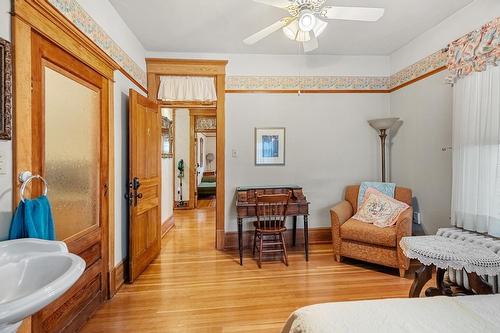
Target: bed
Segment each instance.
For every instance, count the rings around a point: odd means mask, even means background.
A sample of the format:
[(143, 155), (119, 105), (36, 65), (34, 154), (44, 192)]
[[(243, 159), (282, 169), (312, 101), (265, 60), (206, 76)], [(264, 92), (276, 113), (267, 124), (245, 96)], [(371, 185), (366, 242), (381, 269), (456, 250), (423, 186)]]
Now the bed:
[(483, 332), (500, 332), (500, 294), (490, 295), (451, 297), (414, 298), (410, 299), (389, 299), (318, 304), (301, 308), (291, 314), (281, 333), (326, 333), (349, 332), (403, 332), (407, 333), (438, 332)]
[(203, 177), (200, 183), (197, 188), (197, 190), (198, 196), (212, 196), (216, 194), (216, 177), (215, 175), (211, 175), (209, 176), (203, 176)]

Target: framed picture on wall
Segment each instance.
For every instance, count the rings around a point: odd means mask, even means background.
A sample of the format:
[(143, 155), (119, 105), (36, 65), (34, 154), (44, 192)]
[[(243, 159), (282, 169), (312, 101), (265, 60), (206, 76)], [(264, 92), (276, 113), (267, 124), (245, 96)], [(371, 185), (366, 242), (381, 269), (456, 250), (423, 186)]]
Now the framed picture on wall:
[(12, 130), (11, 124), (12, 118), (12, 61), (11, 44), (6, 40), (0, 38), (0, 140), (11, 140)]
[(285, 128), (255, 128), (255, 165), (260, 166), (281, 165), (285, 165)]
[(167, 117), (162, 117), (162, 158), (172, 158), (173, 156), (173, 124), (171, 120)]

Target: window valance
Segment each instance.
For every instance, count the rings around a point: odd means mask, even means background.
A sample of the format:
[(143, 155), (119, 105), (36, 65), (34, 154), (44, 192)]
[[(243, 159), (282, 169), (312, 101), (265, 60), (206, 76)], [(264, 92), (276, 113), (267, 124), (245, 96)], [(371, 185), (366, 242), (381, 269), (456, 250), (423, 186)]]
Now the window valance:
[(466, 76), (473, 72), (480, 72), (485, 71), (490, 64), (496, 66), (500, 61), (500, 17), (498, 17), (477, 30), (473, 31), (453, 42), (449, 45), (448, 58), (448, 68), (450, 72), (448, 79), (449, 83), (454, 83), (458, 79)]
[(215, 79), (211, 77), (175, 76), (160, 76), (160, 84), (158, 94), (158, 99), (165, 101), (200, 101), (205, 102), (210, 101), (216, 101), (217, 97), (215, 83)]

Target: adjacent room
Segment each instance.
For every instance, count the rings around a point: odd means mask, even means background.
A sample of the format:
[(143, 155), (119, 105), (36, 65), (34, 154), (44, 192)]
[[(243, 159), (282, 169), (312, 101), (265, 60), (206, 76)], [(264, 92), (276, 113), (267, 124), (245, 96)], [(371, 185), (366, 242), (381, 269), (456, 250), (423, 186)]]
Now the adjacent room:
[(0, 0), (0, 291), (0, 333), (117, 332), (240, 332), (251, 333), (424, 332), (500, 332), (500, 0)]

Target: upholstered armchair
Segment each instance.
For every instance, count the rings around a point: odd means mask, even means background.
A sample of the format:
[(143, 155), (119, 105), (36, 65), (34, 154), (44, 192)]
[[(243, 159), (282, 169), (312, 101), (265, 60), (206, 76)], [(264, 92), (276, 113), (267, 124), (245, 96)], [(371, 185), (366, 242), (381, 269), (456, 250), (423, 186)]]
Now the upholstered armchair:
[(404, 202), (411, 206), (401, 214), (396, 224), (390, 227), (382, 228), (352, 219), (358, 208), (357, 203), (359, 189), (359, 185), (356, 186), (348, 186), (345, 191), (345, 200), (334, 207), (330, 210), (334, 257), (336, 261), (340, 262), (343, 257), (347, 257), (378, 264), (390, 267), (399, 268), (399, 274), (403, 278), (409, 266), (409, 259), (405, 257), (399, 244), (402, 237), (407, 236), (411, 236), (413, 211), (411, 207), (412, 199), (412, 192), (409, 188), (396, 187), (395, 192), (395, 199)]

